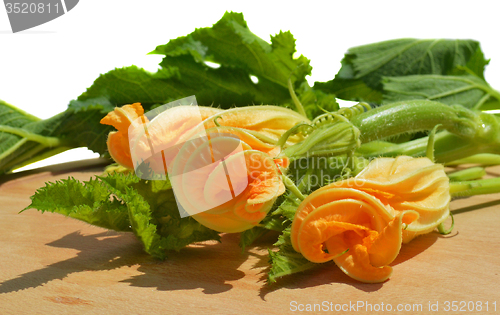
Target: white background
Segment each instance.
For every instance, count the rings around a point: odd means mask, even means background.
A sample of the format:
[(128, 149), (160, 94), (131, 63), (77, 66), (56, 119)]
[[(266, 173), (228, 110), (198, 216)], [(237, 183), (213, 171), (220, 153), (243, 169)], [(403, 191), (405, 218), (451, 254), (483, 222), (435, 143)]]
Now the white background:
[[(75, 8), (60, 18), (21, 33), (12, 34), (5, 9), (0, 6), (0, 98), (40, 118), (47, 118), (65, 110), (69, 101), (84, 92), (100, 74), (118, 67), (136, 65), (155, 72), (162, 57), (158, 55), (146, 55), (158, 45), (165, 44), (171, 39), (188, 34), (196, 28), (210, 26), (219, 20), (226, 11), (242, 12), (251, 31), (266, 40), (281, 30), (290, 30), (296, 39), (296, 50), (310, 59), (314, 70), (308, 80), (311, 84), (315, 81), (331, 80), (340, 68), (340, 61), (348, 48), (373, 42), (403, 37), (426, 38), (450, 38), (473, 39), (480, 41), (485, 57), (492, 59), (486, 70), (486, 78), (492, 87), (500, 90), (500, 47), (498, 9), (499, 1), (378, 1), (253, 1), (147, 1), (81, 0)], [(95, 156), (85, 149), (71, 151), (44, 163), (56, 163)]]

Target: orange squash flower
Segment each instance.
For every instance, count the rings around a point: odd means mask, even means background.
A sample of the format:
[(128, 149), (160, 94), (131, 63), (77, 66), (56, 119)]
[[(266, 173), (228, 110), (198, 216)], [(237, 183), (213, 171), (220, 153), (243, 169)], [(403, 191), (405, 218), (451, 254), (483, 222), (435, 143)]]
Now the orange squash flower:
[[(280, 159), (273, 160), (280, 150), (275, 144), (282, 134), (298, 123), (309, 120), (291, 110), (275, 106), (255, 106), (236, 108), (224, 111), (208, 107), (192, 106), (180, 106), (169, 108), (149, 121), (143, 114), (143, 110), (140, 104), (131, 104), (116, 109), (101, 120), (101, 123), (114, 125), (119, 131), (110, 133), (107, 144), (111, 155), (119, 164), (131, 169), (140, 161), (147, 161), (149, 168), (154, 172), (166, 174), (168, 172), (179, 206), (200, 223), (212, 229), (222, 232), (240, 232), (253, 227), (264, 218), (278, 196), (283, 194), (285, 190), (277, 164), (286, 165), (287, 161)], [(291, 144), (302, 140), (301, 136), (297, 135), (289, 138), (287, 143)], [(232, 150), (238, 146), (240, 150)], [(220, 147), (223, 152), (217, 152)]]
[(449, 182), (442, 165), (432, 163), (429, 159), (401, 156), (396, 158), (381, 158), (373, 160), (364, 170), (355, 177), (322, 187), (304, 199), (297, 210), (292, 224), (291, 237), (293, 248), (310, 261), (319, 263), (332, 260), (349, 276), (363, 282), (383, 282), (391, 276), (393, 270), (389, 265), (397, 256), (403, 243), (408, 242), (416, 236), (431, 231), (446, 219), (449, 214)]

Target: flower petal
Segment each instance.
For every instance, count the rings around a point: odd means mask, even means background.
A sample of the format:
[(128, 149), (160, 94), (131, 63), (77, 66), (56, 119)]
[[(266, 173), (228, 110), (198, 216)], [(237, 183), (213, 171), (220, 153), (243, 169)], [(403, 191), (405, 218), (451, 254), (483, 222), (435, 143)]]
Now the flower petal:
[(366, 191), (371, 190), (371, 194), (380, 199), (382, 203), (390, 205), (395, 211), (400, 212), (408, 210), (413, 210), (419, 213), (419, 218), (410, 224), (403, 233), (403, 242), (408, 242), (416, 236), (430, 232), (449, 216), (449, 203), (451, 199), (449, 192), (449, 180), (445, 173), (442, 165), (432, 163), (428, 158), (415, 158), (404, 156), (394, 158), (383, 158), (372, 161), (365, 170), (357, 175), (355, 179), (362, 180), (363, 185), (357, 189)]
[(112, 111), (108, 113), (105, 117), (101, 119), (100, 123), (102, 124), (111, 125), (119, 131), (123, 132), (126, 134), (128, 133), (128, 129), (131, 123), (139, 117), (140, 117), (145, 113), (140, 103), (133, 103), (135, 104), (125, 105), (121, 107), (117, 107)]
[(338, 200), (351, 199), (363, 202), (370, 206), (377, 211), (375, 223), (376, 224), (375, 228), (381, 230), (383, 226), (383, 222), (388, 222), (392, 220), (393, 216), (382, 203), (378, 199), (367, 193), (356, 189), (339, 187), (339, 189), (330, 184), (329, 188), (324, 187), (317, 190), (302, 201), (297, 210), (292, 224), (291, 237), (292, 246), (296, 251), (300, 252), (298, 244), (299, 231), (303, 222), (310, 213), (316, 209), (322, 206)]
[(402, 223), (409, 224), (419, 218), (418, 212), (412, 211), (404, 211), (392, 220), (384, 229), (368, 246), (369, 260), (371, 265), (375, 267), (381, 267), (390, 264), (397, 256), (399, 254), (402, 242)]
[(105, 117), (101, 119), (100, 123), (114, 126), (119, 132), (112, 132), (108, 135), (107, 144), (108, 150), (112, 158), (118, 163), (130, 169), (133, 169), (133, 164), (130, 151), (128, 135), (128, 128), (132, 122), (143, 115), (144, 111), (140, 103), (136, 103), (115, 108), (114, 110), (108, 113)]
[(133, 165), (129, 147), (128, 137), (123, 132), (120, 131), (116, 132), (110, 132), (108, 136), (107, 143), (108, 152), (109, 152), (114, 161), (123, 166), (129, 169), (133, 169)]
[[(234, 176), (229, 176), (229, 180), (234, 194), (233, 199), (221, 205), (207, 211), (193, 215), (196, 220), (208, 227), (221, 232), (241, 232), (254, 226), (260, 222), (271, 208), (277, 197), (285, 191), (280, 175), (271, 157), (262, 152), (254, 150), (245, 150), (229, 157), (224, 161), (225, 166), (221, 163), (215, 167), (209, 176), (210, 180), (206, 182), (203, 189), (205, 201), (217, 195), (217, 184), (213, 181), (217, 178), (220, 181), (224, 179), (227, 173), (236, 175), (236, 181)], [(240, 175), (245, 175), (244, 181), (239, 179)], [(241, 183), (245, 184), (239, 194)], [(186, 188), (193, 184), (186, 182)], [(194, 199), (191, 195), (189, 199)]]
[[(357, 243), (353, 248), (350, 248), (348, 252), (333, 259), (336, 265), (346, 274), (352, 278), (365, 283), (378, 283), (383, 282), (391, 276), (393, 271), (392, 267), (388, 266), (380, 267), (375, 267), (370, 264), (369, 256), (366, 247)], [(336, 245), (327, 241), (326, 244), (327, 248)]]
[[(376, 205), (375, 207), (369, 203), (363, 201), (352, 199), (343, 199), (331, 202), (321, 206), (309, 213), (303, 221), (297, 234), (297, 240), (299, 252), (310, 261), (319, 263), (328, 261), (344, 251), (346, 248), (333, 249), (327, 253), (324, 250), (324, 242), (331, 238), (347, 231), (343, 236), (348, 247), (377, 232), (374, 228), (376, 226), (380, 232), (386, 222), (381, 222), (381, 217), (379, 213), (384, 211), (382, 205)], [(376, 206), (382, 208), (377, 210)], [(292, 233), (297, 233), (292, 230)]]

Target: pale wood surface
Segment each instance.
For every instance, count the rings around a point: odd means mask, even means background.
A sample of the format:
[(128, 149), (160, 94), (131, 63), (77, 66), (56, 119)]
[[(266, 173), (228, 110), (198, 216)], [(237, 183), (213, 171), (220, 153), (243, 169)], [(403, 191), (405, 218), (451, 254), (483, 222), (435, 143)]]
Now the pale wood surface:
[[(277, 285), (269, 286), (263, 281), (268, 267), (266, 249), (274, 240), (270, 236), (243, 254), (239, 248), (237, 235), (224, 235), (221, 243), (198, 244), (171, 254), (165, 262), (155, 261), (142, 252), (141, 246), (131, 233), (118, 233), (91, 226), (85, 223), (59, 215), (49, 213), (41, 214), (34, 210), (17, 213), (31, 202), (29, 197), (46, 182), (73, 176), (84, 181), (101, 171), (100, 167), (74, 169), (82, 164), (70, 164), (65, 166), (8, 177), (0, 186), (0, 314), (276, 314), (299, 313), (291, 311), (291, 302), (296, 300), (297, 304), (346, 303), (367, 302), (373, 304), (390, 303), (394, 308), (399, 304), (422, 304), (422, 312), (404, 312), (404, 314), (429, 314), (429, 303), (439, 302), (440, 311), (433, 314), (495, 314), (492, 302), (497, 301), (497, 312), (500, 312), (500, 194), (463, 199), (452, 202), (452, 210), (457, 210), (455, 230), (450, 236), (444, 236), (434, 233), (419, 237), (404, 247), (393, 265), (394, 271), (392, 278), (383, 284), (362, 284), (347, 277), (332, 263), (325, 264), (314, 270), (282, 279)], [(444, 312), (445, 301), (489, 301), (489, 313), (485, 309), (485, 303), (481, 312)], [(359, 308), (341, 314), (388, 314)], [(500, 176), (500, 167), (488, 169), (494, 176)]]

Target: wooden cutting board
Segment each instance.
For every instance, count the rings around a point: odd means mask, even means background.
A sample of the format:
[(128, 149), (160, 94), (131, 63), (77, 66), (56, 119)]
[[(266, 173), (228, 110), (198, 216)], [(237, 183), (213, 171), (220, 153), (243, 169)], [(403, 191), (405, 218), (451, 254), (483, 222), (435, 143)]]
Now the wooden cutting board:
[[(348, 278), (332, 263), (321, 264), (317, 269), (284, 278), (275, 285), (266, 285), (265, 276), (268, 267), (266, 247), (270, 247), (276, 236), (271, 235), (243, 253), (238, 246), (238, 235), (227, 234), (222, 236), (222, 243), (211, 242), (194, 245), (180, 251), (171, 253), (166, 261), (160, 262), (151, 258), (142, 251), (141, 245), (131, 233), (118, 233), (91, 226), (85, 223), (56, 214), (48, 213), (42, 214), (34, 210), (17, 213), (31, 203), (29, 197), (47, 181), (53, 181), (71, 176), (84, 181), (102, 171), (102, 166), (96, 166), (94, 160), (63, 165), (4, 177), (0, 187), (0, 314), (284, 314), (310, 310), (309, 314), (325, 313), (360, 314), (386, 314), (389, 307), (396, 313), (398, 308), (406, 308), (409, 314), (493, 314), (500, 311), (500, 194), (454, 200), (450, 208), (455, 211), (455, 231), (446, 237), (433, 233), (420, 237), (405, 245), (393, 264), (394, 272), (390, 280), (381, 284), (364, 284)], [(492, 176), (500, 176), (500, 166), (487, 170)]]

